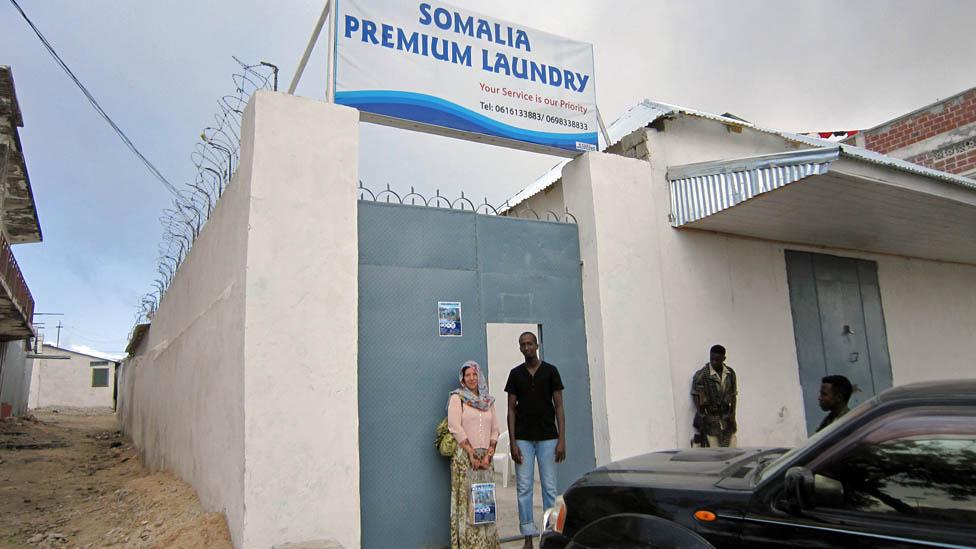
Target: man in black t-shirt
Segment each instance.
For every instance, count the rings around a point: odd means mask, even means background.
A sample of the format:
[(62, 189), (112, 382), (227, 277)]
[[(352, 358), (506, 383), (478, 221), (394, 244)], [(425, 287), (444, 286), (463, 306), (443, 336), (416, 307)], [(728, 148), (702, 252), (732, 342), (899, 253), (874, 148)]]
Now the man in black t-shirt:
[(516, 464), (518, 504), (520, 531), (525, 538), (524, 547), (532, 548), (532, 536), (538, 535), (538, 529), (534, 522), (532, 505), (535, 462), (538, 462), (544, 509), (552, 508), (556, 495), (556, 463), (562, 462), (566, 457), (565, 424), (562, 393), (564, 388), (557, 368), (538, 357), (538, 340), (533, 332), (524, 332), (519, 339), (519, 346), (526, 362), (511, 370), (505, 389), (508, 394), (508, 428), (510, 435), (512, 457)]

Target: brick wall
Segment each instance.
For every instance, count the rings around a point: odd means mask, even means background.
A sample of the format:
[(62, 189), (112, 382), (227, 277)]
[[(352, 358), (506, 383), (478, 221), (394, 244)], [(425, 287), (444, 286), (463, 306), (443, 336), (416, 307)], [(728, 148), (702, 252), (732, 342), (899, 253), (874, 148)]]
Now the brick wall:
[[(890, 122), (879, 127), (861, 133), (865, 148), (885, 154), (892, 152), (971, 123), (976, 123), (976, 88), (968, 91), (905, 117)], [(916, 155), (906, 160), (925, 166), (952, 173), (970, 175), (976, 168), (976, 139), (970, 139)]]
[(976, 136), (966, 140), (944, 147), (905, 159), (911, 162), (942, 171), (976, 178)]
[(957, 174), (961, 174), (976, 175), (976, 173), (970, 173), (976, 171), (976, 144), (964, 152), (942, 158), (934, 158), (931, 153), (922, 156), (925, 157), (913, 161), (939, 170)]
[(864, 135), (866, 147), (877, 152), (886, 153), (942, 133), (972, 122), (976, 122), (976, 88), (963, 94), (902, 119), (897, 120), (868, 132)]

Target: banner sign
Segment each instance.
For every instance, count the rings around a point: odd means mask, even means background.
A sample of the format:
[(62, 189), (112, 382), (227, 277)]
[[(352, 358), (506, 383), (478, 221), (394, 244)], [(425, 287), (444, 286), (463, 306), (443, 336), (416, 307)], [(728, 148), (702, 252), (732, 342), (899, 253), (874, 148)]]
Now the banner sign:
[(440, 3), (397, 0), (337, 0), (335, 74), (335, 102), (359, 109), (366, 120), (532, 150), (572, 152), (597, 150), (598, 142), (592, 46)]

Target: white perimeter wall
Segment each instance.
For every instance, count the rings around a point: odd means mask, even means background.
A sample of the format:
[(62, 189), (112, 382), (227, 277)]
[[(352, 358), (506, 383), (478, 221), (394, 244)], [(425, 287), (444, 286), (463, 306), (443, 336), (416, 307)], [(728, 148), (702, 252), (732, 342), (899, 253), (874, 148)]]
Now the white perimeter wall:
[(260, 548), (291, 542), (334, 540), (349, 548), (360, 547), (357, 372), (357, 258), (358, 111), (283, 94), (257, 92), (244, 115), (240, 167), (170, 287), (140, 347), (125, 364), (120, 383), (120, 419), (152, 469), (171, 470), (196, 488), (206, 509), (225, 511), (235, 547)]
[(563, 171), (562, 189), (566, 204), (579, 221), (595, 437), (598, 464), (644, 452), (689, 445), (692, 434), (691, 375), (708, 360), (708, 348), (717, 342), (728, 347), (728, 363), (739, 373), (739, 444), (744, 446), (795, 445), (806, 439), (803, 399), (816, 396), (801, 394), (785, 265), (786, 248), (876, 260), (895, 385), (926, 380), (976, 376), (967, 345), (976, 338), (976, 267), (915, 259), (804, 246), (697, 231), (673, 229), (668, 223), (669, 197), (665, 174), (668, 165), (775, 152), (785, 147), (780, 139), (753, 133), (732, 134), (719, 123), (689, 119), (670, 120), (664, 135), (648, 129), (651, 162), (592, 152), (569, 163)]
[[(44, 345), (42, 354), (70, 356), (69, 360), (33, 359), (30, 407), (35, 408), (55, 406), (64, 406), (88, 408), (103, 407), (111, 408), (114, 404), (113, 395), (115, 384), (115, 371), (116, 363), (110, 360), (104, 365), (92, 367), (91, 362), (103, 362), (103, 359)], [(92, 387), (92, 368), (104, 368), (108, 370), (108, 387)]]
[(944, 264), (929, 261), (903, 258), (881, 258), (879, 262), (879, 283), (885, 315), (894, 382), (900, 384), (936, 379), (971, 378), (976, 377), (971, 344), (976, 341), (976, 266)]
[(241, 548), (244, 512), (244, 297), (249, 183), (247, 158), (243, 157), (234, 181), (228, 186), (170, 286), (139, 348), (125, 361), (120, 374), (118, 416), (123, 431), (131, 436), (147, 469), (170, 471), (194, 486), (205, 509), (225, 512), (234, 545)]
[(565, 211), (564, 199), (561, 185), (558, 183), (538, 193), (503, 215), (528, 219), (535, 219), (536, 214), (540, 220), (552, 220), (552, 215), (556, 215), (561, 220), (564, 215)]
[(11, 413), (16, 416), (23, 415), (28, 410), (30, 385), (32, 374), (32, 361), (26, 359), (25, 341), (21, 340), (0, 343), (0, 378), (0, 402), (9, 404), (12, 408)]
[(360, 547), (360, 526), (358, 419), (358, 244), (357, 209), (359, 118), (357, 110), (292, 96), (259, 91), (249, 107), (253, 117), (254, 146), (243, 149), (252, 161), (245, 315), (245, 516), (244, 547), (266, 548), (279, 543), (331, 539), (348, 548)]

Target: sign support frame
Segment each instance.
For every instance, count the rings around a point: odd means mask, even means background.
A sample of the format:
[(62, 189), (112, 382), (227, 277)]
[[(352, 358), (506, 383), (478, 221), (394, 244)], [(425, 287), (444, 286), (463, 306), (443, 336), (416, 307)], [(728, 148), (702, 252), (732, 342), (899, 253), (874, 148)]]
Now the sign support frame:
[(601, 114), (601, 112), (598, 106), (595, 106), (595, 111), (598, 124), (601, 132), (604, 138), (604, 147), (601, 149), (598, 145), (598, 150), (604, 150), (610, 147), (611, 143), (610, 137)]
[(328, 0), (326, 8), (330, 13), (328, 19), (327, 46), (328, 50), (327, 55), (326, 80), (326, 101), (329, 103), (335, 103), (335, 76), (337, 49), (337, 38), (336, 34), (337, 30), (338, 0)]
[[(293, 95), (299, 82), (302, 77), (308, 61), (320, 36), (323, 27), (327, 20), (329, 21), (329, 37), (330, 41), (334, 40), (335, 0), (326, 0), (325, 4), (319, 18), (316, 23), (311, 36), (288, 89), (287, 93)], [(332, 71), (331, 69), (333, 49), (330, 43), (329, 63), (327, 80), (332, 83)], [(330, 98), (329, 102), (333, 102)]]

